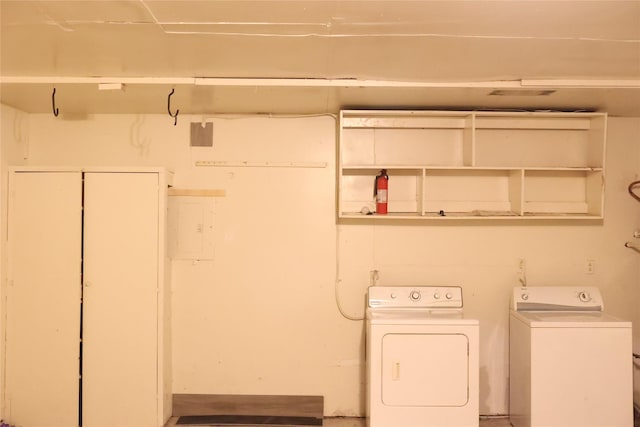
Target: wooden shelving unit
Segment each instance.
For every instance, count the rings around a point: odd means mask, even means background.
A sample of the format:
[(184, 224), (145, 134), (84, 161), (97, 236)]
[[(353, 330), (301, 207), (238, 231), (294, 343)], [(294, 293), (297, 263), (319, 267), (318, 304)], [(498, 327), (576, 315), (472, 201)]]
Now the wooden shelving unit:
[[(606, 117), (604, 113), (524, 112), (345, 110), (340, 113), (339, 125), (338, 218), (415, 219), (497, 218), (512, 219), (532, 218), (581, 219), (603, 219)], [(363, 215), (361, 209), (375, 210), (373, 195), (374, 178), (381, 169), (387, 169), (389, 177), (389, 215)]]

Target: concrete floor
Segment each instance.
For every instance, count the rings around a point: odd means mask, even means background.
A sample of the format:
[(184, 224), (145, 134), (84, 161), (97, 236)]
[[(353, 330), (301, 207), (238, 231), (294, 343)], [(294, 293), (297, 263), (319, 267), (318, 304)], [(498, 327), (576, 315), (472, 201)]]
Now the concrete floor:
[[(366, 418), (340, 417), (329, 417), (323, 419), (323, 427), (366, 427)], [(491, 418), (481, 418), (479, 425), (481, 427), (511, 427), (507, 417), (493, 417)], [(167, 424), (166, 427), (172, 427), (176, 425), (177, 418), (173, 417)]]
[[(366, 418), (350, 418), (346, 417), (344, 418), (325, 418), (323, 421), (323, 427), (366, 427)], [(491, 418), (481, 418), (479, 425), (481, 427), (511, 427), (507, 417), (493, 417)]]

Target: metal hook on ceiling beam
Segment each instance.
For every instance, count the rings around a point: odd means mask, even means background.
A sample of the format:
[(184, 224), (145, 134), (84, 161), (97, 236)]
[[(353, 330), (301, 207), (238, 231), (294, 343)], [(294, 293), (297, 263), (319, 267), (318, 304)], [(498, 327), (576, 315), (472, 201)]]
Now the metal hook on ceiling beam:
[(628, 192), (632, 197), (638, 201), (640, 201), (640, 196), (637, 195), (634, 191), (634, 187), (638, 186), (640, 183), (640, 181), (634, 181), (630, 183), (628, 187)]
[(640, 253), (640, 248), (639, 248), (635, 246), (630, 242), (627, 242), (623, 245), (627, 248), (629, 248), (635, 251)]
[(176, 110), (175, 114), (171, 112), (171, 97), (174, 93), (176, 88), (172, 88), (172, 91), (169, 93), (168, 98), (167, 104), (168, 114), (172, 117), (174, 118), (174, 126), (178, 125), (177, 124), (177, 118), (179, 113), (179, 109)]
[(55, 96), (56, 92), (56, 88), (54, 86), (52, 94), (52, 107), (53, 113), (55, 117), (58, 117), (59, 111), (59, 110), (60, 109), (56, 108)]

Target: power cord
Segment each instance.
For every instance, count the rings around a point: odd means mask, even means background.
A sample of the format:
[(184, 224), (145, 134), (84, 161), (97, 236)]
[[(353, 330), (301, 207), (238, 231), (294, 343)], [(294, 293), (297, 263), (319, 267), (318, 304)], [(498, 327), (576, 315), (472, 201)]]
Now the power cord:
[(336, 263), (335, 270), (336, 274), (334, 284), (334, 297), (337, 308), (341, 315), (345, 318), (352, 321), (360, 321), (365, 320), (365, 315), (353, 315), (346, 312), (341, 303), (339, 292), (339, 286), (341, 282), (340, 275), (340, 243), (339, 245), (340, 237), (340, 229), (341, 228), (337, 227), (336, 232), (336, 238), (335, 242), (336, 246)]

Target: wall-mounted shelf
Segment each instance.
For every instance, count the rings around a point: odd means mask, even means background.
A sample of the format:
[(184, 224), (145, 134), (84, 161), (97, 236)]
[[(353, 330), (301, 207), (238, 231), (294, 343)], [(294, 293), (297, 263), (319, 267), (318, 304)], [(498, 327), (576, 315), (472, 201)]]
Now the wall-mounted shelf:
[[(497, 218), (511, 219), (526, 218), (603, 219), (606, 113), (422, 111), (344, 110), (340, 112), (338, 208), (338, 218), (395, 219)], [(373, 190), (374, 179), (381, 169), (387, 169), (389, 177), (389, 215), (363, 215), (362, 208), (374, 211)]]

